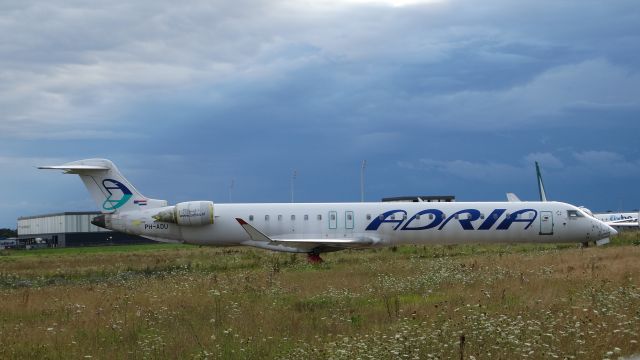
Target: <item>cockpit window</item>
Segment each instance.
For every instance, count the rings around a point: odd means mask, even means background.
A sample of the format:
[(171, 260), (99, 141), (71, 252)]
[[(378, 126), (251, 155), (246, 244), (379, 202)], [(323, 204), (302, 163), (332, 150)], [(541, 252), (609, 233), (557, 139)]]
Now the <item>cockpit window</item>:
[(577, 218), (584, 217), (584, 216), (580, 211), (576, 210), (567, 210), (567, 216), (570, 218)]

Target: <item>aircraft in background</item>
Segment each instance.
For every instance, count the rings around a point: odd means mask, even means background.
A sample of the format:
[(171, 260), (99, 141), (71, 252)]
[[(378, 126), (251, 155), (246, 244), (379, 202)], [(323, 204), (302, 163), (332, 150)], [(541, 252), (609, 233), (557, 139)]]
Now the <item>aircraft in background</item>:
[[(584, 211), (588, 215), (597, 219), (612, 227), (639, 227), (640, 212), (620, 212), (594, 213), (586, 207), (582, 206), (579, 208)], [(537, 161), (535, 163), (537, 179), (540, 201), (543, 202), (547, 201), (547, 197), (539, 165)], [(522, 201), (513, 193), (507, 193), (507, 199), (511, 202), (517, 202)]]
[(611, 226), (620, 227), (640, 227), (638, 220), (640, 217), (640, 212), (607, 212), (605, 213), (594, 213), (591, 215), (599, 220), (604, 222)]
[(617, 233), (615, 229), (586, 214), (576, 206), (560, 202), (402, 202), (308, 203), (216, 204), (210, 201), (191, 201), (170, 205), (164, 200), (151, 199), (144, 196), (123, 176), (111, 161), (104, 159), (87, 159), (56, 166), (43, 166), (39, 169), (57, 169), (69, 174), (78, 174), (103, 213), (93, 219), (92, 224), (108, 229), (141, 236), (158, 241), (217, 246), (251, 246), (268, 250), (298, 253), (307, 253), (311, 262), (321, 262), (320, 253), (342, 250), (390, 246), (405, 244), (530, 243), (578, 243), (603, 240)]

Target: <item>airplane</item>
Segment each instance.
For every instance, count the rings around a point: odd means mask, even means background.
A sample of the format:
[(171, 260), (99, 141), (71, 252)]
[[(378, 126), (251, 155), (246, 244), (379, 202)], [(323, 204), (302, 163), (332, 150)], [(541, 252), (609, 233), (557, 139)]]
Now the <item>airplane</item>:
[(560, 202), (369, 202), (343, 203), (281, 203), (215, 204), (211, 201), (190, 201), (169, 205), (166, 200), (146, 198), (125, 178), (111, 161), (106, 159), (86, 159), (55, 166), (42, 166), (38, 169), (53, 169), (79, 175), (102, 213), (91, 220), (93, 224), (103, 228), (144, 237), (157, 241), (216, 246), (247, 246), (276, 251), (307, 254), (310, 263), (322, 262), (321, 253), (350, 249), (374, 248), (407, 244), (433, 245), (438, 244), (539, 243), (578, 243), (603, 240), (617, 233), (615, 229), (586, 214), (576, 206)]
[(592, 216), (606, 223), (611, 226), (620, 227), (639, 227), (640, 225), (638, 220), (640, 217), (640, 212), (608, 212), (606, 213), (592, 213)]

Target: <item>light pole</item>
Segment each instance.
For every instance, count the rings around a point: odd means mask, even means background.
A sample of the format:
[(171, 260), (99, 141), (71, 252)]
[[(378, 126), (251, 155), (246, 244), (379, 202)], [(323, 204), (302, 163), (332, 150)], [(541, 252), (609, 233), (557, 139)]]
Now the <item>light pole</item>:
[(291, 203), (295, 202), (294, 201), (294, 182), (297, 176), (297, 171), (295, 170), (294, 169), (292, 174), (291, 181)]
[(229, 192), (229, 201), (231, 204), (232, 200), (232, 190), (234, 189), (235, 183), (235, 179), (232, 179), (228, 190)]
[(361, 170), (361, 202), (364, 202), (364, 174), (366, 166), (366, 160), (364, 160), (362, 161)]

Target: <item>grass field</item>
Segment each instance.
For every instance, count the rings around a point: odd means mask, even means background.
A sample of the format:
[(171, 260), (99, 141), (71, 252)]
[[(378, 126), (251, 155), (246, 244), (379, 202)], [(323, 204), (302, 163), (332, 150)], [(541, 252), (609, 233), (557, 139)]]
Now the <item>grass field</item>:
[(539, 358), (612, 359), (640, 353), (640, 232), (624, 232), (606, 247), (580, 249), (576, 245), (512, 246), (408, 246), (391, 249), (340, 252), (322, 255), (326, 262), (320, 265), (307, 265), (305, 256), (269, 252), (247, 248), (207, 248), (173, 245), (155, 245), (0, 252), (0, 358), (105, 359), (226, 358), (333, 359), (419, 359), (442, 358), (488, 359)]

